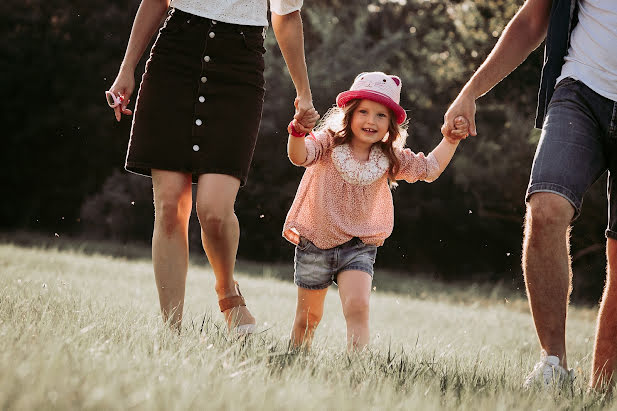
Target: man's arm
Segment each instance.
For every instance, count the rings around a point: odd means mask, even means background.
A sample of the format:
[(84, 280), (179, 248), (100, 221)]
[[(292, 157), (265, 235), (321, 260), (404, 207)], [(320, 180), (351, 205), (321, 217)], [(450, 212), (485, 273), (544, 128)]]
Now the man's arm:
[(463, 88), (444, 116), (443, 134), (449, 137), (454, 127), (453, 121), (458, 115), (466, 117), (470, 123), (469, 131), (470, 135), (476, 135), (475, 116), (476, 109), (475, 100), (485, 94), (509, 74), (525, 60), (531, 52), (539, 46), (546, 36), (549, 20), (552, 0), (527, 0), (506, 27), (500, 38), (487, 58), (484, 62)]
[(309, 130), (314, 126), (319, 116), (313, 107), (312, 98), (306, 64), (304, 46), (303, 28), (301, 16), (299, 11), (295, 11), (285, 15), (279, 15), (273, 12), (271, 16), (272, 26), (278, 43), (288, 68), (290, 75), (295, 86), (297, 95), (296, 104), (297, 112), (295, 117), (299, 124)]

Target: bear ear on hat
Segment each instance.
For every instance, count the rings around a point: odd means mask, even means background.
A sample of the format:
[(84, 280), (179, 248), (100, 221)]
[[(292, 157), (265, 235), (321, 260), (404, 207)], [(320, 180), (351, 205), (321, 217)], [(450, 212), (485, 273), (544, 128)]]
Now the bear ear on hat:
[(396, 84), (398, 87), (401, 83), (401, 81), (399, 77), (397, 76), (390, 76), (392, 79)]

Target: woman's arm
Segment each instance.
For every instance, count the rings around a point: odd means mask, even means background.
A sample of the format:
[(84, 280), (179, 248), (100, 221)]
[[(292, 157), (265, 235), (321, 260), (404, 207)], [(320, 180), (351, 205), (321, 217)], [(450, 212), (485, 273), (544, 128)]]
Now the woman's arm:
[(298, 122), (301, 127), (299, 131), (309, 132), (314, 126), (319, 117), (313, 106), (312, 98), (306, 64), (304, 47), (303, 26), (299, 10), (285, 15), (271, 14), (272, 26), (278, 43), (288, 68), (291, 77), (296, 89), (297, 96), (295, 104), (297, 111), (294, 117)]
[(123, 61), (120, 67), (119, 72), (113, 84), (110, 88), (111, 92), (123, 96), (123, 100), (122, 104), (114, 109), (117, 121), (120, 121), (121, 114), (130, 114), (131, 112), (126, 107), (133, 92), (135, 86), (134, 71), (149, 42), (159, 26), (169, 6), (170, 0), (142, 0), (134, 20), (129, 40)]

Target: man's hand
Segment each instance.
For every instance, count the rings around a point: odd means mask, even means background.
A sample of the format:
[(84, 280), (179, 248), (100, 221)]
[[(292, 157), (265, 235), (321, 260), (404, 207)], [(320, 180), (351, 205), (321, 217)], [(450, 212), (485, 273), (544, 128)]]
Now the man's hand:
[[(475, 118), (476, 108), (475, 99), (467, 95), (463, 90), (457, 97), (444, 115), (444, 122), (441, 128), (441, 131), (445, 138), (459, 140), (465, 138), (469, 135), (473, 136), (477, 135), (476, 131)], [(460, 128), (455, 125), (455, 119), (458, 119), (461, 118), (468, 124), (465, 135), (463, 136)], [(462, 123), (459, 123), (461, 127), (465, 127)]]

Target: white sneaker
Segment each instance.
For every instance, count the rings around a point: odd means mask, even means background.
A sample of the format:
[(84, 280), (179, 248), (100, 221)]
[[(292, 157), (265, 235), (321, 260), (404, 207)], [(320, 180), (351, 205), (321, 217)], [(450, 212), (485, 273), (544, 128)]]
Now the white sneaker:
[(574, 379), (574, 370), (572, 369), (568, 370), (559, 365), (559, 358), (556, 356), (548, 356), (546, 350), (541, 350), (541, 360), (534, 367), (533, 371), (527, 376), (523, 386), (526, 389), (531, 387), (536, 384), (541, 385), (543, 389), (556, 385), (560, 385), (566, 382)]

